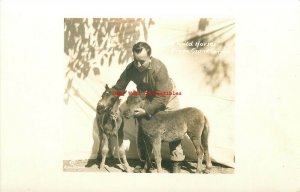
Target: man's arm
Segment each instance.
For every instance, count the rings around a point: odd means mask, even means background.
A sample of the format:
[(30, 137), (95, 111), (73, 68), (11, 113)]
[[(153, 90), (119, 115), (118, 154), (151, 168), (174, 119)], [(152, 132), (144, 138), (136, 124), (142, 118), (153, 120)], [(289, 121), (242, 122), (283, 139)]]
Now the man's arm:
[[(171, 91), (169, 85), (169, 77), (168, 72), (165, 66), (163, 64), (156, 75), (155, 82), (155, 91), (159, 92), (170, 91)], [(166, 95), (155, 95), (152, 101), (146, 106), (145, 110), (146, 114), (150, 117), (162, 108), (166, 107), (168, 101), (170, 96)]]
[(127, 74), (127, 69), (129, 68), (126, 68), (120, 76), (117, 82), (112, 88), (113, 89), (116, 91), (121, 91), (119, 92), (123, 91), (121, 92), (125, 91), (125, 90), (127, 86), (130, 81), (130, 80)]

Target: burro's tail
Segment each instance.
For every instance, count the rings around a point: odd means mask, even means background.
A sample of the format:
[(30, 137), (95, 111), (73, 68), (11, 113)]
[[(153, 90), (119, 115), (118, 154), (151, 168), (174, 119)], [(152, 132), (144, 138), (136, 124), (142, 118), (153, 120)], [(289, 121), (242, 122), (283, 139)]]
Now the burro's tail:
[(206, 166), (209, 170), (212, 166), (211, 159), (209, 153), (208, 141), (209, 133), (210, 130), (209, 123), (206, 117), (204, 115), (205, 121), (205, 122), (203, 130), (201, 137), (201, 143), (204, 150), (204, 154), (206, 163)]

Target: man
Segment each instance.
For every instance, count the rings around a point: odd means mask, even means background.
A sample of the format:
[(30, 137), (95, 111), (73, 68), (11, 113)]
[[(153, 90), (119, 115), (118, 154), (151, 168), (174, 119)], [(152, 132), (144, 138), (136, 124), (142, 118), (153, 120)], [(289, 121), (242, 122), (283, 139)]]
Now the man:
[[(147, 91), (150, 92), (163, 92), (176, 91), (172, 79), (169, 78), (168, 72), (166, 66), (159, 60), (151, 56), (151, 47), (147, 43), (143, 42), (139, 42), (134, 45), (132, 49), (133, 53), (134, 61), (129, 64), (121, 75), (115, 86), (112, 87), (117, 91), (125, 91), (126, 88), (129, 82), (132, 81), (137, 85), (137, 92), (143, 92)], [(178, 96), (174, 95), (160, 95), (150, 94), (145, 97), (151, 103), (143, 108), (137, 108), (135, 111), (135, 117), (144, 118), (150, 118), (159, 111), (168, 110), (174, 110), (179, 108), (179, 103)], [(172, 172), (175, 173), (180, 172), (180, 162), (184, 160), (185, 156), (184, 156), (180, 141), (177, 141), (169, 143), (170, 153), (170, 158), (173, 162), (173, 167)], [(143, 160), (145, 157), (145, 152), (141, 135), (143, 134), (141, 129), (139, 126), (138, 135), (138, 146), (141, 157)]]

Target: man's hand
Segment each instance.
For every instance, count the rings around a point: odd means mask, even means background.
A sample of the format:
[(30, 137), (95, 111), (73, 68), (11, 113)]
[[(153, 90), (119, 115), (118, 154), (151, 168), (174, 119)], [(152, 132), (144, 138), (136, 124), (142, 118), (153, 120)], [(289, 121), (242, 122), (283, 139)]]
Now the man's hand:
[(146, 115), (146, 111), (145, 110), (141, 108), (138, 108), (134, 110), (134, 116), (137, 117), (141, 117), (145, 115)]

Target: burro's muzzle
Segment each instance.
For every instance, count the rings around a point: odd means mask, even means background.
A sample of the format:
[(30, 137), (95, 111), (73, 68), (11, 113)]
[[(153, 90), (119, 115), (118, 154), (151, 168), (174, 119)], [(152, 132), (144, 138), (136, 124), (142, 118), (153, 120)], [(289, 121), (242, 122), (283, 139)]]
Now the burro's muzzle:
[(97, 106), (96, 110), (98, 114), (101, 114), (105, 112), (108, 108), (107, 104), (106, 104), (101, 100), (100, 100), (97, 105)]

